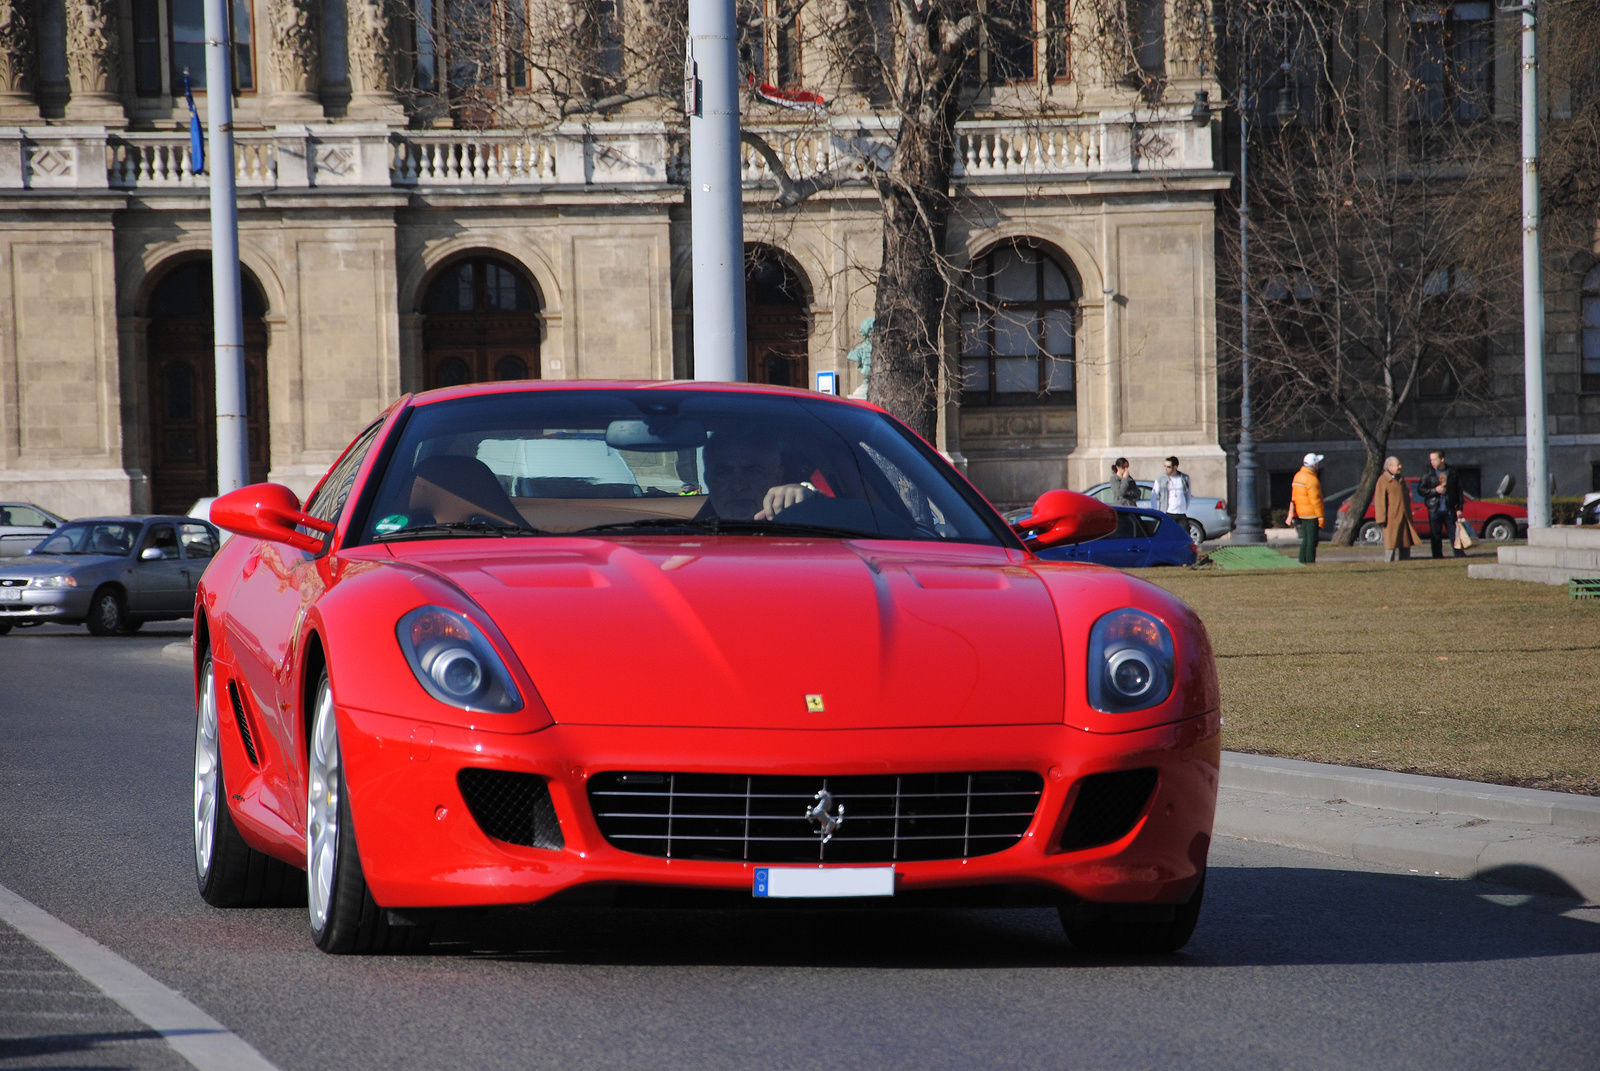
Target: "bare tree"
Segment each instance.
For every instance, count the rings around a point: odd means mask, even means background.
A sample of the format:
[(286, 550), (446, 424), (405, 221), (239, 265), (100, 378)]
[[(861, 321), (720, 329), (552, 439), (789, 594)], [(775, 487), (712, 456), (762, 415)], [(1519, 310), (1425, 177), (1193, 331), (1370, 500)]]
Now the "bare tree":
[[(1479, 210), (1514, 162), (1515, 134), (1493, 121), (1492, 84), (1484, 73), (1493, 49), (1493, 23), (1456, 25), (1453, 7), (1400, 9), (1385, 0), (1272, 0), (1242, 4), (1232, 12), (1230, 63), (1249, 93), (1251, 174), (1249, 270), (1250, 344), (1257, 425), (1269, 432), (1294, 428), (1315, 435), (1346, 426), (1363, 445), (1365, 465), (1335, 541), (1353, 542), (1388, 450), (1388, 440), (1429, 379), (1458, 406), (1492, 404), (1490, 337), (1507, 322), (1514, 295), (1516, 229), (1507, 232)], [(1238, 242), (1225, 230), (1224, 247), (1238, 257)]]

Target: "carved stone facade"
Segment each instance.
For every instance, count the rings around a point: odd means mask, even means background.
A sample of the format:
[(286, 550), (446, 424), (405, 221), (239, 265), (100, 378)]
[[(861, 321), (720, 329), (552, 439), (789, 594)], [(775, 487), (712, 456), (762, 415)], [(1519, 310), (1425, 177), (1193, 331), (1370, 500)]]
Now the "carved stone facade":
[(37, 119), (39, 110), (33, 100), (36, 73), (35, 18), (32, 0), (0, 0), (0, 121)]
[(320, 0), (269, 0), (270, 50), (275, 79), (272, 107), (274, 115), (285, 120), (303, 119), (320, 120), (324, 117), (318, 92), (321, 58), (319, 43)]
[(108, 106), (121, 107), (118, 100), (120, 64), (118, 37), (118, 15), (115, 0), (65, 0), (67, 65), (75, 115), (86, 118)]

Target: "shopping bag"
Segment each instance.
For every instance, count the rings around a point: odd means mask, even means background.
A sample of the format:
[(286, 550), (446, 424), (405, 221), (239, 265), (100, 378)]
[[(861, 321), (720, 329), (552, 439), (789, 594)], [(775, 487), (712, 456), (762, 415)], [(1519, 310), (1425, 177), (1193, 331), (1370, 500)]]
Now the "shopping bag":
[(1455, 526), (1455, 534), (1453, 542), (1453, 546), (1457, 549), (1465, 550), (1473, 546), (1475, 541), (1470, 534), (1466, 523), (1458, 520)]

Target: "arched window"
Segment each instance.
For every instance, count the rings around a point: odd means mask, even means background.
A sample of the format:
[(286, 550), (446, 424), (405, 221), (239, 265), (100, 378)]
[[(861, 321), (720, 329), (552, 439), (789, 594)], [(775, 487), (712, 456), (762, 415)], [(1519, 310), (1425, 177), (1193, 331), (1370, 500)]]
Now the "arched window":
[(1071, 404), (1075, 397), (1075, 352), (1076, 302), (1068, 277), (1056, 262), (1036, 247), (1018, 244), (999, 247), (974, 263), (970, 304), (961, 314), (963, 405)]
[(424, 387), (428, 389), (494, 380), (499, 381), (539, 377), (539, 300), (533, 285), (519, 269), (494, 258), (476, 257), (451, 263), (432, 283), (424, 301)]
[(808, 343), (810, 327), (804, 279), (799, 270), (788, 257), (772, 247), (752, 243), (745, 248), (748, 381), (781, 386), (803, 387), (808, 385)]
[(1585, 392), (1600, 392), (1600, 265), (1596, 265), (1584, 280), (1581, 297), (1582, 325), (1581, 358), (1581, 390)]

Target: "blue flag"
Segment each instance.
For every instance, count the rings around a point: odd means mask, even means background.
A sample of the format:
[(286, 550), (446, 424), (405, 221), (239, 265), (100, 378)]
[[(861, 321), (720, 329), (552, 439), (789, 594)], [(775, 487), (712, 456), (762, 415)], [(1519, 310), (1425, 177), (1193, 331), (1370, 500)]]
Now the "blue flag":
[(204, 142), (201, 125), (193, 98), (189, 76), (186, 70), (184, 77), (186, 99), (190, 113), (190, 129), (192, 164), (192, 173), (199, 174), (205, 172)]

